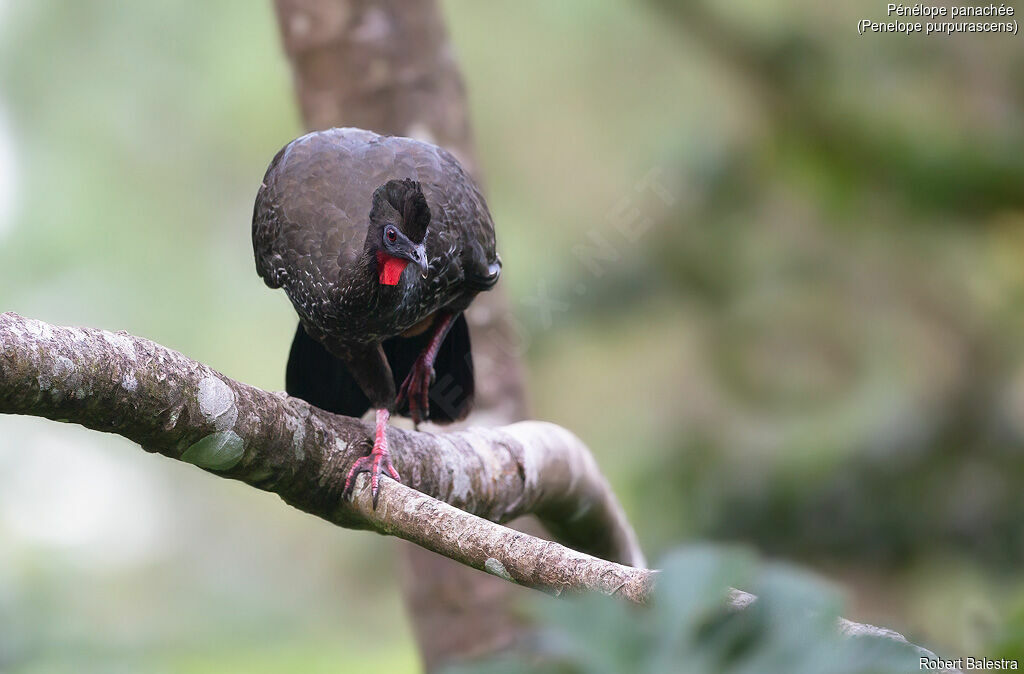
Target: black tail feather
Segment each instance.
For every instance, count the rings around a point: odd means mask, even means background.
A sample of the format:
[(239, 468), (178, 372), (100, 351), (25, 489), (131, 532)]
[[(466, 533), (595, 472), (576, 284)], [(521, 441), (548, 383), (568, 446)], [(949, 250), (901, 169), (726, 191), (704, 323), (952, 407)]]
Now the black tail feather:
[(301, 399), (317, 407), (333, 413), (357, 417), (362, 416), (370, 406), (369, 400), (355, 381), (342, 361), (334, 357), (320, 343), (309, 336), (300, 323), (292, 343), (286, 371), (286, 390), (288, 394)]
[[(286, 375), (286, 392), (329, 412), (358, 417), (365, 413), (371, 404), (343, 363), (307, 334), (300, 323), (292, 344)], [(460, 314), (455, 320), (439, 351), (434, 365), (435, 377), (430, 387), (428, 420), (437, 423), (449, 423), (464, 418), (472, 407), (475, 389), (469, 330), (464, 315)], [(383, 348), (393, 374), (397, 391), (417, 358), (429, 343), (432, 331), (428, 329), (423, 334), (407, 338), (395, 337), (383, 342)], [(409, 403), (405, 402), (395, 413), (407, 416)]]

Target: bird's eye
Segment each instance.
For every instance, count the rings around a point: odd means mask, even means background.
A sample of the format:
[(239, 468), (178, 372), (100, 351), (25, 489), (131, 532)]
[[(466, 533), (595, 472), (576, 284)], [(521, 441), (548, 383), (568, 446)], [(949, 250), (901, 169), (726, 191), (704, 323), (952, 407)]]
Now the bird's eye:
[(392, 226), (388, 226), (385, 230), (385, 236), (386, 240), (390, 243), (395, 243), (397, 239), (397, 230)]

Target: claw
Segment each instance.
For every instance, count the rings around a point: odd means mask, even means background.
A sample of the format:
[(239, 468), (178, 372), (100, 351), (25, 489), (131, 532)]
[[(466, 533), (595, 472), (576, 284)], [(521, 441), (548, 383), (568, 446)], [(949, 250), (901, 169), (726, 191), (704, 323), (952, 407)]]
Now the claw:
[(417, 425), (427, 418), (429, 411), (429, 388), (435, 376), (434, 369), (425, 356), (421, 356), (415, 362), (412, 368), (401, 385), (396, 401), (396, 405), (401, 405), (404, 401), (408, 401), (409, 411), (410, 416)]
[(429, 389), (435, 375), (433, 365), (439, 349), (453, 323), (455, 315), (451, 314), (442, 314), (435, 322), (433, 335), (426, 348), (414, 363), (412, 368), (403, 381), (396, 398), (396, 405), (400, 406), (407, 400), (411, 419), (417, 426), (429, 416)]
[(382, 467), (393, 480), (401, 482), (400, 475), (392, 464), (387, 445), (386, 428), (389, 415), (388, 411), (384, 409), (377, 409), (375, 441), (370, 453), (356, 460), (347, 475), (342, 494), (342, 498), (347, 498), (354, 488), (355, 478), (360, 474), (366, 472), (370, 473), (371, 491), (373, 508), (376, 509), (378, 502), (380, 482), (380, 475)]

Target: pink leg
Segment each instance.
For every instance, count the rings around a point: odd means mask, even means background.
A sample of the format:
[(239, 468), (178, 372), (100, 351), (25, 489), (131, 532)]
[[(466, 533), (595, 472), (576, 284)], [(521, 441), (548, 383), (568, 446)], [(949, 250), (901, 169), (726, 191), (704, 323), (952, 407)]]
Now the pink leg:
[(390, 414), (387, 409), (379, 408), (376, 412), (375, 440), (373, 448), (369, 454), (360, 458), (355, 462), (347, 475), (343, 492), (343, 496), (347, 495), (353, 487), (355, 477), (360, 473), (369, 472), (371, 477), (371, 492), (374, 509), (377, 505), (379, 486), (379, 479), (382, 466), (391, 478), (397, 481), (401, 480), (397, 471), (392, 465), (388, 449), (386, 431)]
[(396, 406), (401, 404), (404, 399), (408, 398), (410, 416), (417, 425), (426, 418), (429, 410), (429, 388), (434, 376), (433, 366), (439, 350), (453, 323), (455, 316), (448, 314), (444, 314), (435, 322), (433, 334), (427, 346), (417, 359), (401, 386), (396, 401)]

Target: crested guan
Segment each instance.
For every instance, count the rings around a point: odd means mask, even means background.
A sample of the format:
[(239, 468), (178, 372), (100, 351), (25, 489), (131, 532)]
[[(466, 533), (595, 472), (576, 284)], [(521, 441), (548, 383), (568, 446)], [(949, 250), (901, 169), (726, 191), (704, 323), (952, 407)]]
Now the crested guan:
[(386, 428), (391, 413), (411, 416), (416, 425), (425, 420), (442, 423), (464, 419), (472, 406), (474, 387), (469, 334), (464, 312), (478, 292), (493, 288), (501, 272), (492, 219), (479, 189), (451, 153), (433, 145), (408, 138), (385, 136), (354, 128), (338, 128), (307, 134), (287, 144), (272, 160), (255, 200), (252, 235), (257, 271), (270, 288), (284, 288), (300, 319), (286, 369), (286, 392), (330, 412), (359, 417), (371, 407), (376, 409), (376, 432), (372, 450), (353, 465), (347, 475), (343, 494), (348, 494), (358, 473), (370, 472), (373, 501), (376, 507), (381, 469), (396, 480), (401, 480), (389, 457)]

